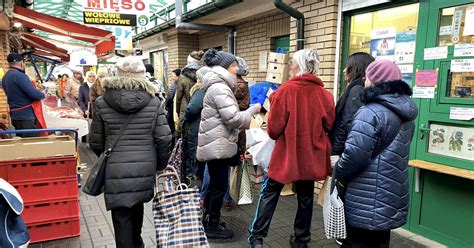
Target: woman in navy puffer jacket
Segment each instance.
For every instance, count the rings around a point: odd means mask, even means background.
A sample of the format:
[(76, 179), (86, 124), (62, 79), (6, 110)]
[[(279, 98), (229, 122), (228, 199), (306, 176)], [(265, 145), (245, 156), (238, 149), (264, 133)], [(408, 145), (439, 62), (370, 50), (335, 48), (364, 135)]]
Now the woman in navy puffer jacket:
[(352, 124), (345, 147), (344, 151), (336, 165), (336, 179), (345, 185), (344, 201), (348, 236), (341, 247), (389, 247), (390, 231), (405, 224), (407, 219), (409, 197), (408, 192), (408, 164), (410, 145), (414, 131), (414, 122), (418, 112), (417, 107), (410, 97), (412, 92), (408, 84), (401, 80), (401, 72), (393, 62), (386, 60), (378, 60), (369, 65), (366, 71), (366, 82), (362, 101), (366, 104), (357, 113)]

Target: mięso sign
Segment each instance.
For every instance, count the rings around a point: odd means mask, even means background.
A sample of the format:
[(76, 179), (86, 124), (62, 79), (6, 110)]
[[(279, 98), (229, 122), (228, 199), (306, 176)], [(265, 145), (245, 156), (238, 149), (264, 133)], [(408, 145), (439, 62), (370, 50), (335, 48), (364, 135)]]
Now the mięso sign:
[(113, 12), (129, 14), (135, 14), (139, 13), (144, 14), (148, 14), (149, 10), (149, 6), (154, 0), (83, 0), (84, 11), (108, 12)]
[(128, 26), (135, 27), (137, 24), (137, 19), (136, 15), (116, 13), (106, 13), (98, 12), (84, 11), (83, 14), (83, 20), (84, 24), (105, 25), (124, 26)]

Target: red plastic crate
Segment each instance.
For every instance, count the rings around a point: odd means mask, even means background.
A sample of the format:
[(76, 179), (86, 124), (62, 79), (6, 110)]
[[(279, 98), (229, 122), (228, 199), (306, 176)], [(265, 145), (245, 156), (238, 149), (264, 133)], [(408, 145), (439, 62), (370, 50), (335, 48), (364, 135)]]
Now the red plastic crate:
[(3, 178), (10, 183), (32, 180), (50, 179), (77, 175), (77, 161), (75, 156), (66, 156), (64, 157), (59, 157), (39, 159), (26, 160), (10, 161), (0, 162), (0, 177)]
[(78, 185), (77, 176), (70, 177), (44, 180), (26, 181), (21, 182), (12, 184), (18, 191), (22, 197), (25, 204), (33, 202), (42, 201), (46, 201), (55, 199), (68, 198), (78, 198)]
[(80, 235), (80, 218), (68, 218), (70, 219), (65, 219), (48, 222), (39, 222), (32, 224), (27, 224), (27, 225), (31, 240), (31, 243), (43, 242), (52, 240), (73, 237)]
[(52, 221), (50, 220), (69, 218), (79, 218), (79, 203), (77, 198), (66, 198), (64, 199), (58, 199), (50, 201), (42, 201), (34, 202), (26, 204), (23, 212), (21, 216), (26, 223)]

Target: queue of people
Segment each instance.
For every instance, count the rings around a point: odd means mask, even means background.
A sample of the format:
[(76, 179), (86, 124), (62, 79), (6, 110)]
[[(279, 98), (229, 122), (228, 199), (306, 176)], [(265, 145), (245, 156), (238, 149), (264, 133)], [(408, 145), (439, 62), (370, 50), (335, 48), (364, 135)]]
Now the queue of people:
[[(268, 173), (262, 185), (254, 218), (249, 228), (249, 247), (262, 247), (284, 184), (294, 183), (298, 202), (293, 233), (289, 241), (290, 247), (306, 247), (311, 238), (311, 224), (313, 213), (314, 182), (324, 179), (334, 171), (339, 194), (344, 203), (348, 238), (339, 241), (343, 247), (389, 247), (390, 231), (406, 224), (408, 207), (408, 156), (414, 129), (414, 121), (418, 113), (416, 106), (410, 97), (412, 93), (410, 86), (402, 81), (401, 72), (392, 61), (376, 60), (367, 53), (355, 53), (348, 58), (344, 72), (347, 87), (338, 102), (334, 104), (333, 96), (324, 87), (324, 82), (318, 77), (320, 58), (316, 50), (304, 49), (295, 53), (289, 63), (291, 78), (269, 97), (272, 110), (268, 118), (268, 135), (276, 142), (269, 164)], [(229, 239), (235, 234), (221, 221), (221, 211), (225, 201), (232, 202), (227, 196), (229, 185), (229, 167), (238, 164), (246, 148), (244, 130), (249, 128), (252, 116), (261, 110), (261, 104), (250, 105), (248, 85), (244, 78), (250, 71), (245, 60), (227, 52), (212, 50), (191, 52), (184, 69), (175, 70), (165, 104), (156, 97), (157, 87), (146, 77), (152, 75), (140, 59), (133, 57), (120, 58), (117, 64), (117, 76), (105, 77), (105, 73), (86, 73), (86, 81), (78, 91), (78, 98), (84, 113), (92, 117), (90, 147), (98, 155), (107, 150), (123, 127), (123, 135), (110, 155), (105, 178), (105, 197), (107, 209), (111, 210), (117, 247), (144, 247), (141, 237), (144, 203), (152, 200), (156, 174), (166, 167), (174, 139), (183, 138), (185, 146), (184, 175), (194, 180), (202, 181), (202, 220), (208, 239)], [(4, 77), (3, 84), (11, 109), (22, 109), (11, 113), (15, 127), (31, 126), (35, 123), (34, 114), (28, 105), (45, 96), (26, 81), (21, 55), (8, 57), (11, 69)], [(331, 165), (330, 155), (339, 157), (335, 164)]]

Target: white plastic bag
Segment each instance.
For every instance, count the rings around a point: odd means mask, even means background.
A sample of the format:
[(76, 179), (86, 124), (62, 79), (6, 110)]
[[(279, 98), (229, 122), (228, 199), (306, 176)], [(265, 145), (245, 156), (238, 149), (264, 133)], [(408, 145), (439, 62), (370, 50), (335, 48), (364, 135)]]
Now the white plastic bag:
[(272, 154), (273, 150), (275, 146), (275, 141), (269, 138), (268, 139), (264, 141), (262, 146), (258, 152), (257, 153), (254, 160), (255, 160), (256, 164), (262, 168), (265, 172), (268, 172), (268, 169)]

